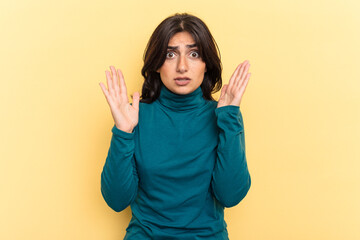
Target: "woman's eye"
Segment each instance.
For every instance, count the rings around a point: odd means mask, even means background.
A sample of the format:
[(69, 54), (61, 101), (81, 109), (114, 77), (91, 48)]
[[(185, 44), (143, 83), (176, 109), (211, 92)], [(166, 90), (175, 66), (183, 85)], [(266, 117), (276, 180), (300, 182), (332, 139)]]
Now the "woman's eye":
[(170, 58), (174, 57), (174, 53), (172, 52), (167, 52), (166, 57), (168, 58)]
[(199, 53), (197, 52), (192, 52), (191, 55), (192, 57), (197, 58), (199, 57)]

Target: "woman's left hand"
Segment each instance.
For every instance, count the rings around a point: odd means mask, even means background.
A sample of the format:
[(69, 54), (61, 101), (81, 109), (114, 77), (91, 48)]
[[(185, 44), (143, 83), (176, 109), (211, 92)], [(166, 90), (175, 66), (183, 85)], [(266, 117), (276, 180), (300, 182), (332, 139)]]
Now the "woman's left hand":
[(238, 66), (232, 75), (228, 84), (224, 85), (221, 91), (221, 94), (219, 99), (218, 102), (217, 108), (229, 105), (239, 106), (241, 102), (242, 97), (245, 91), (249, 78), (251, 74), (248, 71), (250, 65), (248, 60), (246, 60)]

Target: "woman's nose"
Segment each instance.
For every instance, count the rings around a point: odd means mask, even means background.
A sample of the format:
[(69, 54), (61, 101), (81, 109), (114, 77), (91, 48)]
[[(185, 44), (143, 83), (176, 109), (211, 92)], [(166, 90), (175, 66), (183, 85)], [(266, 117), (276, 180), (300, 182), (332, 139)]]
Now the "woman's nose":
[(179, 72), (187, 72), (188, 70), (188, 66), (186, 56), (180, 56), (178, 61), (177, 70)]

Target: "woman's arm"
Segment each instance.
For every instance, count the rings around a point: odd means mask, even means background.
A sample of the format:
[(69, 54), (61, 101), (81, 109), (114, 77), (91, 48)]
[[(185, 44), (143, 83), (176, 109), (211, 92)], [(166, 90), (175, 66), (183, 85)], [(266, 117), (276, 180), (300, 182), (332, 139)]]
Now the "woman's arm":
[(108, 154), (101, 176), (101, 191), (104, 198), (108, 205), (114, 210), (119, 212), (126, 208), (135, 198), (137, 194), (138, 183), (138, 179), (135, 162), (134, 153), (134, 130), (138, 123), (139, 107), (139, 93), (135, 92), (133, 96), (133, 104), (129, 103), (125, 81), (122, 73), (119, 68), (117, 71), (114, 66), (111, 66), (111, 72), (105, 71), (107, 80), (108, 90), (103, 83), (99, 83), (110, 108), (115, 124), (112, 130), (113, 133)]
[(213, 172), (211, 184), (214, 196), (224, 207), (231, 207), (237, 205), (246, 195), (250, 187), (251, 183), (250, 175), (248, 170), (245, 151), (245, 147), (244, 128), (242, 116), (238, 106), (229, 105), (215, 109), (215, 113), (217, 117), (217, 123), (219, 131), (219, 141), (217, 151), (217, 158)]
[(101, 192), (105, 201), (114, 211), (119, 212), (123, 210), (133, 202), (137, 194), (138, 184), (138, 177), (135, 163), (134, 152), (135, 145), (134, 142), (134, 133), (128, 133), (120, 130), (114, 125), (111, 132), (113, 133), (108, 154), (101, 176)]
[(245, 143), (243, 119), (239, 106), (249, 80), (250, 74), (248, 70), (250, 66), (249, 61), (246, 60), (237, 67), (230, 79), (228, 85), (224, 85), (215, 112), (217, 119), (217, 123), (219, 130), (219, 140), (217, 152), (217, 159), (213, 173), (211, 185), (215, 197), (224, 207), (231, 207), (237, 205), (246, 195), (250, 187), (251, 183), (250, 175), (248, 170), (245, 151)]

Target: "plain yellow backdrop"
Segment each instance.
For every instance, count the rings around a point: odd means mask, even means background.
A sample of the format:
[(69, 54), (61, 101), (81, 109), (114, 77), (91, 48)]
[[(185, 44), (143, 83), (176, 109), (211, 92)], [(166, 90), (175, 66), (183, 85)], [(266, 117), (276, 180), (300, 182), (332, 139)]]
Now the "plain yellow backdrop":
[(0, 239), (104, 239), (122, 239), (131, 215), (130, 207), (119, 214), (111, 210), (102, 198), (100, 190), (100, 176), (110, 143), (113, 120), (98, 82), (105, 82), (105, 72), (112, 64), (123, 70), (129, 94), (140, 90), (143, 80), (140, 73), (145, 46), (155, 27), (165, 18), (177, 12), (187, 12), (202, 18), (210, 29), (220, 48), (223, 66), (223, 82), (227, 83), (237, 65), (248, 58), (252, 74), (240, 107), (244, 118), (247, 156), (252, 183), (249, 193), (239, 205), (225, 210), (230, 240), (285, 240), (322, 239), (327, 240), (360, 239), (360, 153), (360, 60), (360, 4), (357, 0), (247, 1), (213, 1), (209, 0), (157, 1), (92, 1), (60, 1), (18, 0), (0, 2), (0, 44), (1, 110)]

